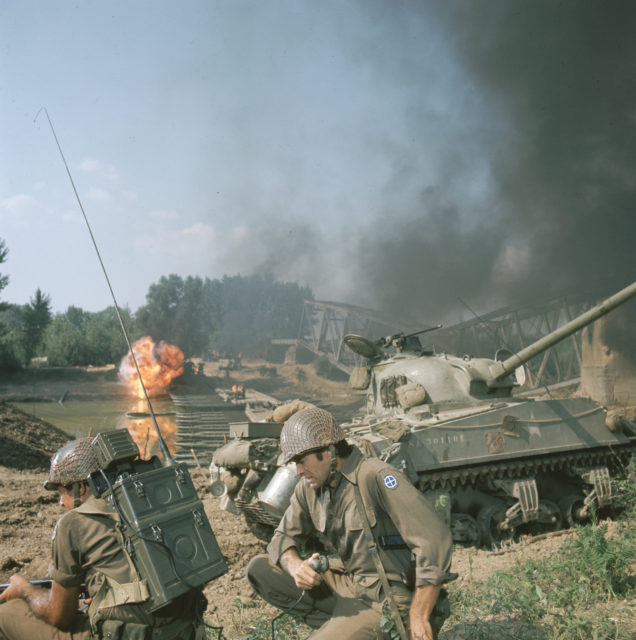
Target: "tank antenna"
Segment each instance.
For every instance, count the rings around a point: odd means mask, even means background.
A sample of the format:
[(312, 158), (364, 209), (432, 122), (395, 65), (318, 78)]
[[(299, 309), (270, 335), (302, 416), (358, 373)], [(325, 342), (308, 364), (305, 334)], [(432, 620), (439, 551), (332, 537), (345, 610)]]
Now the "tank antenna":
[(157, 434), (159, 445), (166, 464), (171, 465), (175, 463), (163, 438), (139, 368), (138, 363), (122, 318), (117, 300), (104, 264), (90, 224), (87, 217), (69, 168), (46, 107), (41, 107), (37, 113), (33, 121), (36, 122), (40, 113), (44, 111), (71, 184), (86, 225), (99, 262), (107, 283), (114, 305), (115, 311), (125, 339), (129, 352), (134, 364), (154, 428)]

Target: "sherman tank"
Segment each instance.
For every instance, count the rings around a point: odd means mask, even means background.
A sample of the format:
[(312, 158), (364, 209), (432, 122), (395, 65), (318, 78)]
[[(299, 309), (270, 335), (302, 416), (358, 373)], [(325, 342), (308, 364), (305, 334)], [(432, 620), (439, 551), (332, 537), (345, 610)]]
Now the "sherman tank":
[[(455, 542), (488, 547), (519, 534), (552, 531), (586, 522), (594, 513), (609, 514), (622, 506), (611, 480), (633, 468), (636, 449), (636, 425), (616, 410), (610, 410), (588, 398), (543, 399), (515, 396), (512, 391), (522, 383), (523, 364), (636, 295), (636, 282), (516, 354), (500, 349), (494, 359), (450, 355), (422, 349), (416, 334), (399, 334), (375, 341), (356, 335), (345, 335), (343, 342), (367, 362), (353, 371), (350, 381), (352, 388), (366, 391), (366, 403), (360, 415), (343, 425), (350, 439), (368, 455), (375, 455), (395, 466), (446, 514)], [(268, 434), (261, 433), (257, 424), (248, 425), (238, 439), (215, 452), (213, 460), (213, 492), (221, 496), (226, 509), (243, 514), (264, 538), (281, 518), (297, 480), (293, 465), (278, 465), (277, 436), (282, 425), (267, 424)]]

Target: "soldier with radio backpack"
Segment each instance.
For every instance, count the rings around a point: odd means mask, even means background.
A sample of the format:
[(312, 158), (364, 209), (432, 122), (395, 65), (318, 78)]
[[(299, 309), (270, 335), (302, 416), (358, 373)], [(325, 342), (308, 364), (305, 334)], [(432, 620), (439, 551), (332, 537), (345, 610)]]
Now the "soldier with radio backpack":
[[(68, 510), (57, 523), (52, 535), (52, 560), (49, 570), (52, 581), (50, 591), (30, 584), (21, 574), (12, 576), (9, 587), (0, 595), (0, 640), (73, 640), (91, 638), (110, 640), (197, 640), (206, 638), (201, 616), (206, 604), (200, 588), (190, 590), (158, 610), (151, 612), (144, 604), (150, 598), (145, 581), (140, 578), (125, 547), (115, 514), (105, 501), (92, 496), (86, 478), (100, 466), (92, 445), (93, 438), (80, 438), (65, 445), (52, 458), (49, 476), (44, 488), (60, 492), (60, 503)], [(78, 598), (83, 588), (88, 607), (83, 611), (78, 611)]]
[[(247, 577), (255, 591), (270, 603), (303, 620), (318, 630), (311, 635), (312, 640), (329, 640), (336, 638), (363, 640), (393, 637), (386, 621), (391, 621), (402, 640), (433, 640), (450, 610), (443, 585), (457, 576), (450, 573), (452, 543), (450, 531), (423, 495), (395, 468), (375, 458), (364, 458), (360, 450), (346, 442), (344, 432), (329, 412), (310, 406), (292, 415), (283, 426), (280, 441), (285, 463), (293, 461), (302, 480), (297, 485), (288, 507), (268, 546), (268, 555), (255, 556), (247, 567)], [(327, 558), (315, 554), (303, 559), (300, 552), (311, 537), (318, 537), (325, 547)], [(409, 567), (414, 569), (409, 580)]]

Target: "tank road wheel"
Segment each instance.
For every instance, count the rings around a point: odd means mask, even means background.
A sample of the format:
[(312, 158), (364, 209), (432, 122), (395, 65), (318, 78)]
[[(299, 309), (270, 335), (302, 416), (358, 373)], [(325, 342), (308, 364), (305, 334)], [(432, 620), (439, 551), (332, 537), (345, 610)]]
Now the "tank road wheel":
[(547, 531), (557, 531), (562, 528), (563, 520), (560, 508), (553, 502), (546, 500), (542, 500), (540, 503), (539, 522), (544, 525)]
[(580, 496), (568, 496), (560, 501), (561, 510), (568, 528), (573, 528), (578, 525), (583, 523), (588, 519), (584, 506), (584, 499)]
[(471, 516), (467, 514), (458, 513), (451, 515), (450, 527), (453, 541), (470, 546), (479, 544), (480, 538), (480, 531), (476, 520)]
[(498, 543), (512, 538), (514, 534), (514, 528), (503, 529), (500, 525), (505, 519), (506, 510), (504, 506), (488, 506), (481, 509), (477, 518), (477, 522), (481, 539), (481, 545), (488, 548), (491, 548)]

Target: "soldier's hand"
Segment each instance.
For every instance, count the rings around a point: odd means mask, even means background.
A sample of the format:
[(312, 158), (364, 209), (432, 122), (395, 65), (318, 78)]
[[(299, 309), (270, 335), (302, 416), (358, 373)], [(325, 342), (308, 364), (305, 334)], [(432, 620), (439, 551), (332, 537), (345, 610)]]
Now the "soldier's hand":
[(22, 598), (24, 593), (24, 585), (28, 584), (28, 580), (21, 575), (17, 574), (10, 577), (9, 584), (10, 585), (0, 596), (0, 604), (9, 600)]
[(323, 576), (312, 568), (311, 561), (320, 555), (316, 553), (311, 556), (300, 563), (297, 567), (293, 577), (297, 587), (306, 590), (311, 589), (321, 584), (323, 580)]
[(428, 621), (420, 621), (420, 623), (414, 626), (411, 630), (411, 640), (433, 640), (434, 638), (432, 627)]

